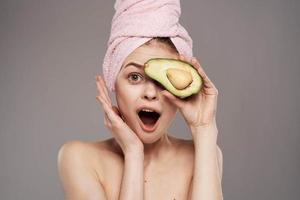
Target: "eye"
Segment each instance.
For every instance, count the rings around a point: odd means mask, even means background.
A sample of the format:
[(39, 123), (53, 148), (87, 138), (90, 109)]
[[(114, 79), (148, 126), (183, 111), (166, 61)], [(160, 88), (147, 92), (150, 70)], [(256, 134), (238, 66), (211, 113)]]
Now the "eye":
[(143, 78), (142, 75), (141, 75), (138, 73), (130, 73), (128, 76), (128, 80), (129, 78), (130, 82), (136, 83), (139, 82), (139, 78), (142, 79)]

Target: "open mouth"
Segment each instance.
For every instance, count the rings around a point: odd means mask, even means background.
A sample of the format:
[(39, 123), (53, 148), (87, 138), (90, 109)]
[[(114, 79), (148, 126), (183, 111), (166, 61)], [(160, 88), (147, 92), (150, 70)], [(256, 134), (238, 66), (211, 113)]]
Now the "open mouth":
[(143, 109), (138, 112), (138, 115), (140, 119), (143, 124), (142, 128), (147, 131), (152, 131), (156, 128), (157, 122), (160, 117), (160, 113), (157, 112), (152, 110), (153, 111), (145, 109), (147, 110), (145, 110)]
[(140, 111), (138, 114), (142, 122), (147, 125), (154, 125), (159, 118), (160, 116), (160, 114), (154, 111), (152, 112), (144, 111)]

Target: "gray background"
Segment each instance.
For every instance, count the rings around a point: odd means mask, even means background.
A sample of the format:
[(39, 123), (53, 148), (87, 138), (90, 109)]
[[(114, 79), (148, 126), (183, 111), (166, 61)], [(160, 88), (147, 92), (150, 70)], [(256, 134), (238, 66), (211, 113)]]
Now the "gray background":
[[(0, 200), (11, 200), (64, 199), (58, 178), (57, 169), (57, 153), (62, 144), (70, 140), (100, 140), (110, 137), (103, 124), (102, 109), (95, 99), (96, 93), (94, 74), (103, 72), (101, 67), (110, 31), (110, 25), (114, 10), (112, 0), (47, 0), (8, 0), (1, 1), (0, 10), (1, 29), (0, 34), (0, 157)], [(189, 32), (194, 42), (194, 53), (219, 91), (217, 120), (219, 131), (218, 142), (223, 151), (224, 159), (223, 191), (225, 200), (265, 200), (300, 199), (300, 162), (299, 158), (300, 100), (300, 54), (300, 22), (299, 18), (300, 0), (237, 0), (217, 1), (213, 0), (189, 1), (182, 1), (182, 11), (181, 22)], [(175, 132), (178, 137), (191, 138), (179, 112), (170, 130)]]

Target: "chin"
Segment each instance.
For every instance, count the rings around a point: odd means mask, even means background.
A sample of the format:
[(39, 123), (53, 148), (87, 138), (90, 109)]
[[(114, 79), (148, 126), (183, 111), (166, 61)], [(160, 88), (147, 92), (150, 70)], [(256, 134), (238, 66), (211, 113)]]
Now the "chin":
[(146, 132), (139, 128), (139, 129), (136, 133), (139, 138), (142, 142), (142, 143), (146, 144), (150, 144), (154, 143), (158, 141), (164, 136), (165, 132), (164, 132), (157, 130), (153, 132)]
[(155, 143), (161, 139), (163, 137), (161, 135), (159, 136), (154, 137), (156, 136), (145, 136), (141, 138), (142, 137), (139, 137), (143, 144), (151, 144)]

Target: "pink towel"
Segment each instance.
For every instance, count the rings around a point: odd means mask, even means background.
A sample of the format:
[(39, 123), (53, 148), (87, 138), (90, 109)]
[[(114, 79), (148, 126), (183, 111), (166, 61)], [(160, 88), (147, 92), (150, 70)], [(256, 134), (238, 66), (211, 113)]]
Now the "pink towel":
[(116, 0), (114, 7), (116, 12), (115, 13), (112, 20), (111, 32), (109, 40), (107, 44), (107, 51), (104, 58), (103, 65), (103, 72), (104, 80), (108, 89), (111, 91), (115, 91), (114, 84), (119, 71), (126, 57), (134, 50), (154, 37), (170, 37), (175, 46), (180, 54), (182, 54), (189, 58), (193, 57), (192, 46), (192, 40), (185, 28), (179, 24), (179, 18), (181, 14), (180, 0)]

